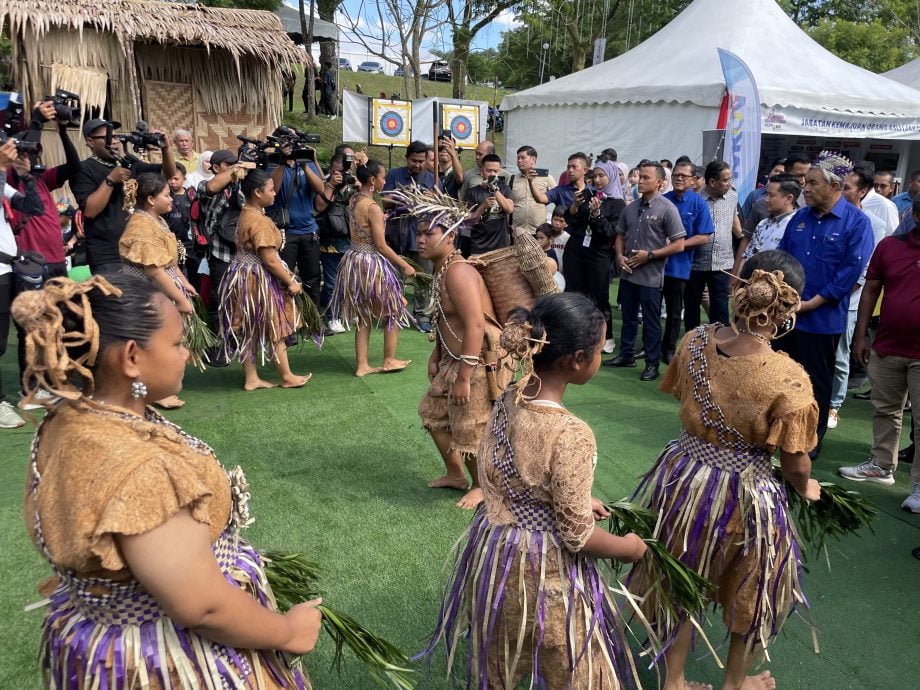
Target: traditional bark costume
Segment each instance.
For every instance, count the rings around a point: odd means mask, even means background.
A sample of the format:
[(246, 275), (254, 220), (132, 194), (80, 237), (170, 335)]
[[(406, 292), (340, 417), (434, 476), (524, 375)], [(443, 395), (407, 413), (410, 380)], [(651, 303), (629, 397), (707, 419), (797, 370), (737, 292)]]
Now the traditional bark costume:
[(464, 461), (474, 458), (486, 429), (494, 400), (511, 380), (512, 370), (501, 366), (499, 351), (501, 327), (494, 319), (486, 315), (482, 347), (478, 357), (470, 357), (467, 363), (475, 365), (471, 375), (469, 403), (455, 406), (450, 399), (450, 391), (458, 375), (460, 366), (468, 358), (460, 353), (451, 351), (444, 334), (448, 333), (458, 342), (463, 341), (453, 330), (441, 306), (446, 275), (451, 265), (458, 262), (469, 263), (456, 252), (448, 257), (432, 283), (433, 308), (429, 312), (441, 353), (437, 371), (419, 405), (418, 412), (425, 429), (431, 432), (451, 432), (451, 450), (457, 451)]
[(44, 668), (49, 686), (71, 690), (145, 688), (273, 690), (277, 688), (310, 688), (309, 678), (277, 652), (234, 649), (209, 640), (175, 623), (132, 575), (117, 545), (116, 536), (142, 534), (160, 526), (182, 509), (188, 509), (194, 519), (208, 526), (214, 555), (228, 582), (252, 594), (265, 608), (276, 608), (259, 555), (239, 534), (249, 523), (248, 486), (239, 467), (228, 473), (221, 467), (211, 449), (147, 407), (144, 419), (127, 410), (84, 397), (57, 405), (42, 421), (33, 443), (25, 504), (26, 521), (35, 544), (52, 565), (55, 575), (43, 637)]
[(283, 242), (282, 234), (262, 209), (246, 204), (241, 211), (236, 238), (237, 253), (221, 281), (219, 290), (220, 312), (220, 336), (228, 358), (240, 361), (275, 361), (275, 344), (300, 331), (305, 325), (304, 308), (310, 305), (297, 300), (265, 266), (258, 252), (263, 248), (274, 248), (280, 252)]
[(371, 207), (377, 203), (373, 199), (362, 194), (355, 194), (350, 203), (351, 245), (340, 261), (329, 313), (338, 314), (349, 329), (354, 322), (363, 327), (369, 327), (376, 321), (382, 322), (386, 330), (408, 326), (408, 317), (402, 292), (403, 287), (398, 272), (392, 265), (374, 246), (368, 215)]
[(522, 400), (515, 384), (497, 400), (478, 453), (479, 478), (485, 501), (455, 549), (453, 566), (443, 599), (433, 642), (420, 656), (431, 655), (440, 639), (444, 638), (450, 666), (465, 644), (467, 687), (513, 688), (525, 674), (533, 674), (533, 686), (544, 688), (618, 688), (639, 683), (619, 612), (596, 559), (580, 553), (594, 527), (590, 496), (597, 450), (591, 428), (555, 402)]
[[(187, 291), (182, 279), (180, 266), (185, 264), (185, 248), (180, 245), (164, 220), (137, 209), (131, 216), (125, 230), (118, 243), (119, 253), (124, 265), (123, 272), (149, 280), (144, 270), (145, 265), (163, 268), (169, 277), (186, 298), (194, 305), (196, 301)], [(197, 313), (182, 315), (185, 327), (186, 343), (189, 347), (190, 359), (195, 366), (201, 369), (205, 368), (206, 355), (198, 343), (189, 342), (189, 333), (196, 332), (204, 335), (204, 341), (200, 345), (206, 346), (216, 344), (216, 338)]]
[[(680, 400), (680, 417), (683, 427), (680, 438), (669, 443), (636, 491), (659, 517), (659, 538), (673, 555), (717, 586), (712, 598), (722, 606), (727, 630), (744, 636), (749, 653), (755, 645), (766, 648), (797, 604), (807, 605), (801, 586), (801, 554), (784, 487), (774, 477), (771, 460), (774, 451), (805, 452), (815, 446), (818, 411), (809, 378), (800, 365), (781, 352), (730, 357), (721, 353), (713, 337), (718, 325), (704, 325), (685, 335), (660, 387)], [(656, 613), (656, 602), (647, 602), (646, 615), (666, 647), (678, 632), (679, 619), (667, 630)], [(643, 595), (649, 586), (645, 561), (637, 562), (627, 582), (634, 594)]]

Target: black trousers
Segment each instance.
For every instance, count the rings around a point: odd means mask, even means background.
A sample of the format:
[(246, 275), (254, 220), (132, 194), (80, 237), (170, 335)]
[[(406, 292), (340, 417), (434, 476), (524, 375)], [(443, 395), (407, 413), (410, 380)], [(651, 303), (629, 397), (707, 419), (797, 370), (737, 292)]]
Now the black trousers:
[(730, 325), (728, 301), (730, 276), (720, 271), (699, 271), (693, 270), (685, 288), (684, 297), (684, 315), (685, 330), (689, 332), (701, 324), (701, 306), (704, 289), (708, 287), (710, 303), (709, 322)]
[(816, 401), (819, 407), (819, 419), (817, 433), (819, 440), (823, 438), (827, 428), (836, 358), (836, 351), (841, 334), (816, 334), (804, 332), (796, 329), (773, 342), (774, 349), (785, 352), (793, 359), (801, 364), (810, 377)]
[(604, 317), (606, 325), (606, 339), (613, 338), (611, 306), (609, 300), (609, 277), (611, 261), (611, 256), (602, 254), (586, 255), (574, 252), (566, 253), (563, 269), (567, 292), (579, 292), (590, 298)]
[(622, 320), (620, 354), (625, 357), (634, 357), (636, 351), (635, 347), (639, 322), (638, 314), (640, 305), (643, 313), (643, 345), (646, 352), (646, 366), (658, 365), (660, 361), (661, 347), (661, 289), (636, 285), (625, 280), (620, 280), (620, 291)]
[[(20, 385), (22, 385), (22, 380), (26, 365), (25, 357), (26, 353), (25, 342), (25, 333), (19, 324), (14, 322), (17, 334), (18, 343), (17, 344), (17, 351), (20, 380)], [(67, 267), (66, 262), (47, 263), (48, 273), (47, 278), (51, 278), (67, 276)]]
[(682, 321), (682, 311), (684, 307), (684, 296), (687, 280), (665, 275), (663, 286), (663, 295), (667, 313), (662, 340), (662, 353), (673, 356), (680, 336)]
[(220, 324), (219, 317), (220, 302), (219, 289), (221, 281), (229, 266), (229, 262), (222, 261), (212, 255), (208, 257), (209, 276), (210, 282), (208, 311), (210, 324), (212, 329), (215, 333), (219, 333)]
[(281, 251), (281, 258), (287, 265), (290, 270), (298, 275), (302, 283), (304, 291), (313, 300), (315, 304), (319, 305), (322, 271), (320, 257), (320, 245), (317, 232), (305, 234), (287, 234), (284, 246)]

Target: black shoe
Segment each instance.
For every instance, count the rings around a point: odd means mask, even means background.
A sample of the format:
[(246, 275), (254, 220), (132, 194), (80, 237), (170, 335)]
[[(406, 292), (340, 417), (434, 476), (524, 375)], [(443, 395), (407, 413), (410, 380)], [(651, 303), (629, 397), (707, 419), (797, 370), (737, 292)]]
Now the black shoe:
[(640, 376), (640, 381), (651, 381), (656, 380), (659, 376), (659, 368), (657, 364), (653, 365), (647, 365), (643, 372)]
[(636, 359), (645, 359), (646, 357), (646, 352), (644, 348), (639, 350), (639, 351), (635, 356)]
[(674, 353), (670, 352), (666, 352), (662, 353), (662, 362), (667, 365), (670, 364), (674, 356)]
[(205, 353), (206, 357), (205, 362), (207, 366), (215, 368), (220, 368), (228, 366), (230, 362), (226, 357), (222, 347), (215, 347), (213, 348), (209, 348)]
[(905, 448), (899, 451), (898, 455), (898, 459), (899, 463), (912, 463), (914, 458), (915, 450), (915, 446), (912, 442), (912, 444)]
[(634, 357), (629, 356), (625, 356), (621, 354), (614, 358), (603, 362), (602, 366), (619, 368), (624, 367), (636, 367), (636, 362)]
[(852, 396), (854, 399), (867, 401), (871, 399), (871, 389), (861, 393), (857, 393)]
[(822, 441), (819, 440), (817, 446), (808, 453), (809, 458), (813, 461), (817, 459), (822, 449)]

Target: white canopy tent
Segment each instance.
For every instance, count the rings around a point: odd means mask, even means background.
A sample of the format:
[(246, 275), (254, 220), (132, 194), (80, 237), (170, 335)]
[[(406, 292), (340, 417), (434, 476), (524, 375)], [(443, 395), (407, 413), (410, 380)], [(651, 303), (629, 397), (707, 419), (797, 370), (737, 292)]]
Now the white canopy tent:
[(910, 140), (920, 140), (920, 91), (847, 63), (811, 40), (773, 0), (697, 0), (655, 35), (623, 55), (580, 72), (505, 97), (500, 108), (506, 112), (506, 159), (523, 144), (537, 147), (541, 163), (556, 171), (562, 169), (569, 153), (579, 150), (594, 154), (612, 145), (623, 161), (633, 164), (641, 158), (674, 157), (685, 154), (701, 163), (702, 131), (716, 128), (725, 89), (717, 48), (728, 50), (744, 60), (755, 76), (761, 101), (763, 135), (793, 135), (804, 151), (828, 143), (865, 158), (870, 152), (867, 140), (890, 140), (885, 147), (901, 169), (906, 166)]
[(916, 59), (882, 74), (882, 76), (913, 88), (920, 89), (920, 59)]

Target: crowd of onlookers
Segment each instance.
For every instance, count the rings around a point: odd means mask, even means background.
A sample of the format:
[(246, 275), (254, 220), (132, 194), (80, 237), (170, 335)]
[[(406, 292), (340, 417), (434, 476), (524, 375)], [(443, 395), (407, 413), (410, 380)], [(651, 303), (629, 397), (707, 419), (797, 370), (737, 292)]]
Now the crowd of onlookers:
[[(873, 455), (860, 466), (840, 468), (849, 479), (893, 483), (897, 462), (913, 460), (913, 448), (898, 452), (902, 411), (920, 391), (920, 244), (915, 218), (920, 218), (920, 171), (914, 172), (900, 194), (893, 173), (823, 151), (817, 160), (798, 152), (774, 163), (753, 193), (739, 200), (728, 163), (717, 160), (700, 167), (687, 157), (625, 165), (611, 147), (595, 159), (576, 151), (558, 176), (539, 166), (535, 147), (521, 146), (513, 163), (500, 159), (491, 141), (480, 142), (466, 167), (452, 139), (440, 136), (435, 147), (413, 141), (405, 151), (405, 164), (387, 171), (384, 191), (407, 185), (440, 189), (472, 208), (474, 221), (462, 227), (456, 242), (464, 257), (509, 247), (519, 233), (534, 235), (556, 266), (559, 286), (590, 296), (607, 320), (605, 367), (634, 367), (643, 359), (642, 381), (658, 379), (660, 364), (671, 362), (682, 330), (691, 330), (704, 319), (728, 324), (730, 295), (744, 261), (762, 250), (785, 249), (804, 265), (807, 280), (795, 328), (781, 334), (774, 345), (801, 363), (809, 375), (820, 410), (819, 439), (843, 422), (847, 388), (871, 384), (870, 399), (875, 409)], [(130, 215), (124, 202), (126, 181), (155, 170), (167, 177), (173, 205), (165, 220), (185, 250), (184, 270), (213, 312), (217, 307), (217, 285), (235, 255), (235, 232), (242, 205), (238, 153), (230, 150), (197, 152), (190, 132), (178, 129), (163, 144), (159, 164), (128, 160), (115, 133), (120, 123), (94, 118), (83, 123), (82, 133), (90, 156), (82, 158), (58, 121), (66, 163), (33, 175), (28, 154), (19, 154), (10, 140), (0, 148), (0, 168), (5, 188), (4, 214), (0, 220), (0, 253), (36, 252), (45, 258), (48, 278), (81, 264), (102, 275), (122, 269), (117, 244)], [(323, 168), (318, 160), (288, 157), (269, 169), (278, 194), (270, 214), (286, 235), (281, 257), (326, 316), (326, 333), (341, 333), (346, 327), (329, 308), (339, 262), (350, 243), (349, 202), (360, 187), (354, 173), (362, 154), (341, 143)], [(415, 219), (402, 213), (383, 195), (387, 245), (430, 271), (417, 251)], [(12, 265), (0, 261), (0, 355), (6, 350), (10, 300), (20, 288)], [(416, 285), (410, 307), (419, 330), (430, 332), (427, 291)], [(22, 423), (0, 386), (0, 427), (14, 427)], [(53, 106), (43, 102), (32, 112), (32, 133), (55, 121)], [(914, 473), (914, 490), (904, 507), (920, 513), (920, 475)], [(51, 193), (69, 183), (74, 202), (57, 204)], [(614, 332), (612, 309), (621, 310), (621, 332)], [(613, 308), (609, 295), (612, 278), (619, 277)]]

